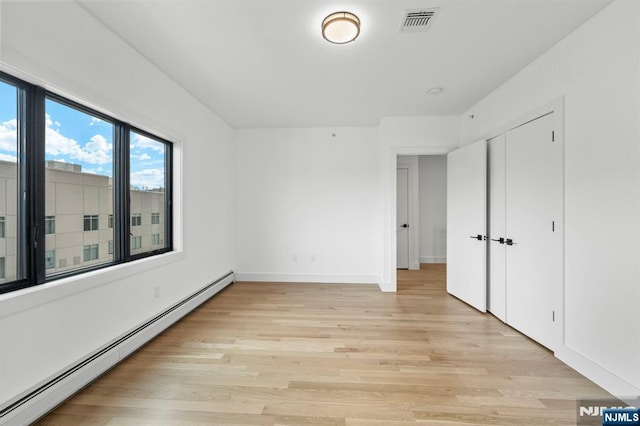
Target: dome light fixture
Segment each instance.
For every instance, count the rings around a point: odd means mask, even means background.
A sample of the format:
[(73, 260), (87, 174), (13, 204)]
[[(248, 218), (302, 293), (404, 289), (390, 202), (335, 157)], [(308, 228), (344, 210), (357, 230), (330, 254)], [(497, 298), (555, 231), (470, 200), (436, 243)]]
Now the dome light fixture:
[(337, 44), (345, 44), (353, 41), (360, 35), (360, 20), (355, 14), (348, 12), (336, 12), (327, 16), (322, 23), (322, 32), (323, 38), (332, 43)]

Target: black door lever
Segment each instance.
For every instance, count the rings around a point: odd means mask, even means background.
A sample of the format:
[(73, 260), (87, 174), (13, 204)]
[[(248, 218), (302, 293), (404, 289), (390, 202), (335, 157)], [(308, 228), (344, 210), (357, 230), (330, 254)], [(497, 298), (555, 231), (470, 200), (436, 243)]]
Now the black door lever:
[(409, 226), (408, 224), (404, 224), (402, 225), (401, 226), (401, 227), (406, 228), (410, 227)]
[(470, 236), (470, 238), (480, 240), (478, 241), (482, 241), (482, 240), (487, 238), (482, 236), (482, 235), (479, 234), (475, 236)]
[(491, 239), (491, 241), (495, 241), (500, 243), (501, 244), (505, 244), (505, 239), (502, 237), (498, 238), (500, 239)]
[(512, 239), (506, 239), (505, 242), (505, 244), (511, 246), (511, 245), (515, 245), (515, 244)]

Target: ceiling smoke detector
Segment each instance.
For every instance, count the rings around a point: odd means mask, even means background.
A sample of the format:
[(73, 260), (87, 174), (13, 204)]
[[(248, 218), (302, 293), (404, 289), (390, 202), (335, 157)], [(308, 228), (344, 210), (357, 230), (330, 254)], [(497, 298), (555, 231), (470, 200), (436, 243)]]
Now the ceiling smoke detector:
[(400, 30), (401, 33), (408, 32), (421, 32), (425, 31), (432, 26), (433, 20), (438, 12), (439, 8), (432, 8), (430, 9), (414, 9), (406, 10), (403, 18)]

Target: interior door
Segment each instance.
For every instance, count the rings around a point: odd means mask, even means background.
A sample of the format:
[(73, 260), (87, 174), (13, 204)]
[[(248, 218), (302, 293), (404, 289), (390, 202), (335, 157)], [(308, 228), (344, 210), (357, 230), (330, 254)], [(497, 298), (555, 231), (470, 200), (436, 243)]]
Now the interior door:
[(396, 218), (397, 224), (397, 235), (396, 239), (397, 243), (397, 269), (409, 269), (409, 228), (408, 215), (409, 211), (408, 204), (408, 168), (398, 168), (397, 171), (397, 214)]
[(495, 316), (504, 322), (507, 322), (506, 292), (507, 288), (506, 277), (506, 246), (505, 242), (506, 230), (506, 157), (505, 145), (506, 137), (504, 133), (488, 141), (488, 174), (489, 178), (488, 189), (489, 211), (488, 244), (488, 263), (489, 267), (488, 282), (488, 294), (487, 309)]
[(506, 137), (506, 211), (507, 223), (506, 242), (507, 322), (514, 327), (545, 346), (553, 349), (553, 299), (555, 291), (561, 284), (561, 252), (557, 252), (561, 240), (555, 232), (554, 204), (556, 199), (554, 191), (554, 181), (553, 114), (548, 114), (507, 132)]
[(449, 153), (447, 159), (447, 291), (482, 312), (486, 311), (487, 288), (486, 283), (486, 194), (487, 164), (486, 141), (480, 141)]

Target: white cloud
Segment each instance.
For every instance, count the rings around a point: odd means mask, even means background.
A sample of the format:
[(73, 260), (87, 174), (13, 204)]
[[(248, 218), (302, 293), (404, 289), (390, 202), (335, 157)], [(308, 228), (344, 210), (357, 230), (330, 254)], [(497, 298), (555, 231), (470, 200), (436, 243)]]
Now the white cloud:
[(77, 160), (91, 164), (103, 164), (112, 162), (112, 145), (101, 135), (93, 135), (90, 139), (83, 147), (76, 141), (61, 134), (59, 130), (53, 128), (53, 122), (47, 114), (46, 123), (46, 153), (53, 156), (66, 155), (72, 159)]
[(136, 172), (132, 172), (130, 176), (130, 184), (135, 187), (142, 188), (155, 188), (164, 187), (164, 183), (165, 175), (163, 169), (146, 169)]
[(150, 156), (146, 154), (143, 154), (139, 156), (139, 160), (148, 160), (152, 158)]
[(16, 153), (17, 137), (17, 119), (13, 119), (5, 122), (0, 123), (0, 150), (11, 153)]
[(105, 121), (96, 117), (92, 117), (91, 116), (89, 125), (92, 126), (99, 124), (104, 124), (105, 122)]
[(13, 155), (6, 154), (0, 153), (0, 161), (4, 161), (16, 163), (17, 161), (17, 157)]
[(151, 149), (159, 153), (164, 153), (164, 144), (153, 140), (144, 136), (134, 133), (131, 142), (131, 147), (140, 150), (147, 149)]

